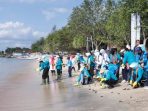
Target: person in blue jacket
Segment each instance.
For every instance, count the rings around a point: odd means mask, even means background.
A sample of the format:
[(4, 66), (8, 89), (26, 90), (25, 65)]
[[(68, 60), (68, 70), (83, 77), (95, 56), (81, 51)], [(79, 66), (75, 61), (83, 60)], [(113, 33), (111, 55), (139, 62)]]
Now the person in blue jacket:
[(56, 63), (57, 76), (57, 80), (61, 79), (62, 66), (62, 61), (59, 55)]
[(145, 85), (145, 89), (148, 89), (148, 52), (145, 51), (143, 55), (143, 60), (144, 74), (144, 79), (146, 80), (144, 84)]
[(80, 75), (78, 77), (77, 81), (77, 85), (80, 84), (84, 85), (86, 81), (85, 82), (85, 78), (87, 78), (87, 84), (89, 84), (89, 80), (91, 79), (89, 79), (91, 76), (87, 68), (87, 64), (84, 64), (84, 67), (81, 71)]
[(39, 70), (42, 71), (43, 69), (42, 78), (42, 84), (40, 85), (45, 85), (46, 83), (46, 78), (47, 80), (48, 85), (49, 83), (49, 73), (48, 75), (49, 71), (49, 65), (50, 67), (49, 62), (50, 61), (46, 60), (42, 61), (42, 59), (39, 64)]
[(113, 88), (115, 84), (116, 84), (118, 80), (115, 74), (111, 71), (107, 69), (102, 72), (100, 73), (103, 73), (103, 77), (102, 77), (100, 82), (103, 83), (104, 83), (108, 85), (108, 88)]
[(136, 88), (140, 86), (141, 85), (141, 81), (143, 76), (144, 71), (142, 67), (137, 63), (134, 63), (129, 66), (132, 68), (132, 74), (130, 78), (130, 85), (134, 86), (132, 87), (135, 88)]
[(127, 79), (125, 80), (129, 81), (130, 79), (130, 75), (131, 77), (132, 70), (129, 66), (133, 63), (136, 62), (136, 59), (134, 54), (130, 48), (130, 47), (131, 46), (127, 45), (125, 50), (126, 50), (124, 54), (123, 62), (122, 67), (125, 67), (126, 65), (126, 69), (125, 74), (127, 74), (126, 78), (127, 76)]
[(115, 48), (114, 47), (111, 51), (111, 53), (109, 57), (110, 59), (110, 63), (115, 64), (117, 67), (116, 75), (119, 80), (119, 71), (121, 58), (119, 54), (118, 52), (117, 54), (117, 49)]
[(118, 68), (117, 64), (113, 63), (109, 63), (111, 64), (108, 64), (108, 70), (112, 72), (112, 73), (116, 75), (117, 79), (118, 77), (117, 76)]
[(77, 60), (78, 72), (80, 70), (81, 66), (80, 53), (76, 53), (78, 54), (76, 56)]
[(72, 77), (72, 67), (73, 65), (71, 59), (70, 61), (70, 57), (67, 58), (68, 62), (67, 60), (68, 71), (69, 77)]
[(94, 52), (92, 50), (91, 53), (89, 54), (91, 54), (88, 58), (88, 63), (89, 67), (88, 65), (89, 69), (89, 72), (91, 76), (92, 79), (94, 75), (95, 63), (95, 59)]

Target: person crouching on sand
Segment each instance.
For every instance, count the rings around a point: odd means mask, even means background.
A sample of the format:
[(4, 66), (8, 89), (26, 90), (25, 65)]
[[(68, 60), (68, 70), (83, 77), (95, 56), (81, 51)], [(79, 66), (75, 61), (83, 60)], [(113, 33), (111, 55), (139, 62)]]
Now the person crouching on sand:
[(90, 82), (91, 75), (90, 74), (87, 68), (87, 64), (84, 64), (84, 67), (80, 69), (80, 74), (77, 79), (77, 83), (74, 85), (78, 85), (82, 84), (83, 85), (91, 83)]
[(142, 67), (137, 63), (132, 63), (130, 66), (131, 69), (132, 67), (132, 73), (130, 79), (130, 85), (134, 88), (136, 88), (142, 85), (142, 80), (143, 74), (144, 72)]
[(107, 88), (105, 87), (112, 88), (113, 88), (115, 84), (116, 84), (118, 80), (115, 74), (111, 71), (106, 68), (107, 69), (104, 68), (100, 70), (100, 75), (102, 75), (100, 79), (100, 82), (101, 88)]

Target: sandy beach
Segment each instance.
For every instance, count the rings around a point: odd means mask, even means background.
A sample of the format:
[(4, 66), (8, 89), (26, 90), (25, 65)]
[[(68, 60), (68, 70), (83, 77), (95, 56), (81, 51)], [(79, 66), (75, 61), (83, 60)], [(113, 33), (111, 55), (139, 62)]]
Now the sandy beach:
[(148, 106), (147, 105), (148, 101), (147, 94), (148, 96), (148, 91), (141, 88), (137, 89), (133, 89), (129, 88), (128, 90), (123, 90), (126, 86), (119, 84), (114, 88), (112, 89), (100, 89), (98, 83), (96, 83), (89, 85), (77, 87), (74, 87), (73, 85), (75, 81), (75, 77), (71, 78), (67, 78), (67, 70), (68, 69), (64, 68), (63, 75), (63, 80), (58, 82), (55, 79), (55, 77), (50, 77), (50, 84), (44, 86), (40, 85), (41, 81), (41, 74), (35, 71), (36, 68), (38, 64), (36, 61), (27, 64), (23, 69), (12, 76), (8, 77), (6, 81), (0, 85), (0, 111), (136, 111), (134, 110), (146, 111), (148, 110)]

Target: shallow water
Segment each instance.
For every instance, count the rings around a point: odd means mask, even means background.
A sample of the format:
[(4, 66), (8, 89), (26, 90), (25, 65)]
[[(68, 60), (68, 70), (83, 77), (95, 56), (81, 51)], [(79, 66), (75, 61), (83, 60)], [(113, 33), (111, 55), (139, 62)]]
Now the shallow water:
[(13, 58), (0, 58), (0, 79), (1, 81), (5, 79), (10, 76), (14, 76), (12, 75), (15, 74), (19, 72), (24, 71), (24, 66), (25, 68), (27, 64), (28, 66), (28, 63), (32, 62), (32, 60), (21, 60)]
[[(10, 67), (15, 66), (13, 70), (13, 67), (9, 72), (13, 71), (16, 73), (12, 74), (14, 73), (7, 74), (10, 76), (5, 77), (6, 82), (1, 85), (0, 86), (0, 111), (120, 111), (118, 110), (123, 111), (129, 110), (130, 111), (135, 111), (135, 109), (134, 109), (127, 104), (119, 103), (116, 99), (116, 97), (112, 97), (110, 93), (102, 94), (98, 91), (96, 94), (94, 91), (82, 88), (76, 87), (73, 86), (74, 80), (76, 79), (72, 78), (68, 78), (67, 72), (68, 71), (64, 69), (63, 74), (63, 78), (65, 78), (61, 81), (57, 81), (56, 82), (55, 77), (50, 76), (50, 84), (48, 85), (43, 85), (45, 86), (40, 85), (41, 81), (41, 74), (37, 72), (34, 70), (38, 65), (38, 63), (34, 61), (32, 62), (29, 61), (15, 60), (12, 59), (9, 65)], [(21, 67), (17, 70), (16, 71), (15, 67)], [(4, 60), (2, 61), (6, 61), (8, 60)], [(145, 110), (140, 110), (143, 111)]]

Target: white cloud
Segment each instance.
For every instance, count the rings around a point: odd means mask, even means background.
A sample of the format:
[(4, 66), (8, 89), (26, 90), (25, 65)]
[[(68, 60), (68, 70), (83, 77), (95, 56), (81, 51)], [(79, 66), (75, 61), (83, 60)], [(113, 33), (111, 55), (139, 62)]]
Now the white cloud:
[(69, 10), (65, 8), (54, 8), (53, 11), (59, 13), (65, 13), (69, 12)]
[(69, 10), (65, 8), (52, 8), (54, 9), (44, 10), (42, 12), (43, 16), (44, 15), (47, 20), (49, 20), (54, 19), (57, 15), (67, 13), (69, 13)]
[(0, 39), (1, 45), (4, 44), (6, 44), (3, 46), (9, 45), (7, 46), (12, 45), (9, 47), (13, 47), (19, 44), (19, 46), (28, 46), (28, 48), (31, 44), (31, 43), (35, 41), (41, 37), (45, 36), (46, 34), (45, 32), (41, 32), (33, 29), (33, 28), (30, 27), (25, 25), (24, 23), (20, 22), (16, 22), (8, 21), (10, 22), (0, 23)]
[(45, 10), (43, 10), (42, 13), (48, 21), (49, 20), (50, 20), (56, 17), (56, 13), (54, 12), (49, 11)]

